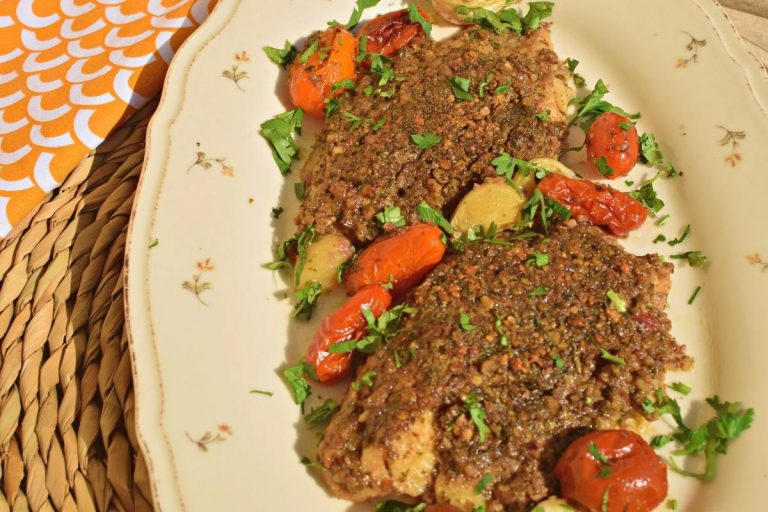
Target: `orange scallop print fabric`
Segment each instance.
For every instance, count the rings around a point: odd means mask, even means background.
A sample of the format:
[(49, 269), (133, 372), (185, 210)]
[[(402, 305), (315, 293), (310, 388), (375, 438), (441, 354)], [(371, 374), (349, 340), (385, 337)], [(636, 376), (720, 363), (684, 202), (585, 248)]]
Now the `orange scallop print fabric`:
[(160, 91), (169, 61), (182, 42), (208, 15), (217, 0), (0, 0), (0, 239), (7, 236), (11, 229), (56, 187), (88, 152), (93, 149), (125, 118)]

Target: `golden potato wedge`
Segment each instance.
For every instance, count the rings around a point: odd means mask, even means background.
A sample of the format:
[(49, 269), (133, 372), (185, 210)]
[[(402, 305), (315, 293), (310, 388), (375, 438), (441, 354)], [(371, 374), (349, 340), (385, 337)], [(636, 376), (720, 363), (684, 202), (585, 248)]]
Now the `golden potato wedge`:
[[(459, 231), (463, 233), (475, 226), (482, 226), (487, 229), (493, 223), (500, 229), (508, 228), (520, 220), (522, 209), (527, 197), (514, 187), (509, 185), (501, 178), (492, 178), (476, 186), (462, 198), (451, 219), (451, 224)], [(527, 178), (525, 180), (519, 188), (524, 189), (523, 184), (527, 188)], [(529, 179), (533, 184), (533, 175)]]
[(530, 163), (537, 167), (543, 168), (552, 173), (558, 173), (574, 179), (578, 176), (572, 170), (557, 160), (549, 158), (537, 158), (529, 161)]
[(354, 253), (354, 249), (350, 241), (345, 237), (339, 234), (329, 234), (318, 239), (307, 248), (307, 256), (305, 264), (300, 274), (298, 282), (303, 284), (309, 281), (315, 281), (321, 284), (323, 290), (329, 290), (338, 285), (337, 279), (338, 267), (352, 257)]
[(563, 499), (556, 496), (550, 496), (545, 500), (539, 503), (532, 509), (536, 512), (556, 512), (575, 511), (575, 508), (569, 505), (568, 502)]

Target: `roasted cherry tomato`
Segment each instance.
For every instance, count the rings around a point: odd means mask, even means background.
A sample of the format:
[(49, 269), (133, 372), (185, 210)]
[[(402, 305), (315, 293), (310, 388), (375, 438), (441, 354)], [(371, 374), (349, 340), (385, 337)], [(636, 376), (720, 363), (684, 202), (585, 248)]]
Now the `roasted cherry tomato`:
[(360, 339), (367, 323), (361, 311), (362, 308), (369, 308), (376, 318), (389, 308), (392, 298), (388, 291), (381, 286), (377, 285), (363, 288), (348, 300), (338, 309), (323, 319), (307, 352), (307, 360), (314, 368), (319, 381), (325, 383), (333, 382), (347, 375), (351, 366), (352, 352), (340, 353), (333, 353), (328, 350), (332, 345), (353, 339)]
[[(389, 57), (396, 55), (401, 49), (415, 42), (425, 35), (420, 24), (411, 22), (408, 10), (404, 9), (380, 15), (365, 24), (360, 32), (359, 39), (367, 35), (367, 43), (366, 50), (370, 53), (377, 53)], [(420, 14), (429, 21), (428, 16), (423, 10), (419, 9)], [(365, 60), (364, 65), (369, 65), (369, 59)]]
[[(325, 108), (325, 100), (343, 93), (343, 88), (331, 92), (333, 84), (341, 82), (346, 79), (356, 80), (356, 68), (357, 40), (349, 31), (341, 27), (331, 27), (312, 40), (296, 58), (290, 69), (289, 90), (292, 101), (295, 106), (303, 109), (306, 114), (317, 117), (323, 117)], [(313, 52), (309, 48), (314, 48)]]
[[(636, 163), (639, 155), (639, 141), (637, 131), (630, 119), (612, 112), (606, 112), (597, 117), (587, 132), (586, 141), (587, 160), (591, 168), (606, 178), (613, 179), (624, 176), (629, 173)], [(606, 168), (600, 169), (597, 162), (601, 158), (605, 158), (605, 163), (612, 172), (606, 172)], [(622, 128), (621, 123), (626, 123), (631, 126), (627, 129)]]
[(627, 194), (607, 186), (583, 180), (567, 177), (560, 174), (553, 173), (546, 176), (537, 186), (544, 195), (557, 201), (567, 208), (574, 217), (585, 217), (593, 224), (606, 227), (613, 235), (622, 236), (639, 227), (644, 223), (647, 217), (647, 210), (642, 203)]
[(363, 251), (348, 270), (344, 280), (348, 294), (354, 294), (364, 287), (375, 284), (381, 285), (392, 283), (392, 295), (401, 295), (411, 289), (423, 279), (429, 271), (441, 261), (446, 249), (442, 241), (443, 232), (436, 225), (423, 223), (406, 227), (374, 242)]
[(435, 505), (430, 505), (425, 508), (423, 512), (462, 512), (462, 509), (453, 505), (447, 504), (433, 504)]
[(562, 496), (569, 501), (580, 505), (590, 512), (650, 512), (664, 500), (668, 490), (666, 465), (640, 436), (633, 432), (624, 430), (595, 431), (574, 441), (565, 451), (555, 466), (554, 474), (560, 482)]

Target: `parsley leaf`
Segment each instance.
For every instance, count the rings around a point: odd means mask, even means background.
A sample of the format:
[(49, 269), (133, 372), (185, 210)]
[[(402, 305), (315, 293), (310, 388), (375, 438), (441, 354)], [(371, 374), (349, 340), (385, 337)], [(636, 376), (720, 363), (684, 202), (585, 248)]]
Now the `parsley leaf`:
[(340, 108), (341, 104), (340, 100), (337, 98), (326, 98), (324, 101), (326, 106), (325, 111), (325, 118), (328, 119)]
[(548, 253), (535, 252), (532, 256), (529, 257), (525, 264), (526, 266), (530, 266), (534, 264), (539, 268), (541, 268), (549, 264), (549, 260)]
[(499, 95), (503, 94), (509, 90), (510, 88), (510, 84), (506, 83), (504, 83), (496, 88), (494, 91), (494, 94)]
[(277, 246), (275, 260), (265, 266), (270, 270), (274, 270), (293, 267), (288, 260), (288, 253), (290, 248), (295, 248), (297, 253), (297, 258), (296, 265), (294, 269), (294, 284), (299, 285), (300, 277), (307, 259), (307, 250), (316, 237), (316, 231), (313, 224), (308, 226), (288, 240), (281, 243)]
[(546, 296), (548, 293), (549, 289), (545, 286), (538, 286), (529, 292), (529, 296), (531, 297)]
[(566, 58), (565, 63), (572, 75), (574, 83), (577, 87), (586, 87), (586, 80), (579, 74), (574, 72), (579, 63), (577, 59)]
[(691, 227), (689, 223), (688, 225), (686, 225), (680, 236), (668, 242), (670, 246), (673, 246), (678, 245), (682, 243), (687, 239), (691, 232)]
[(482, 444), (490, 432), (490, 428), (486, 425), (484, 421), (486, 418), (486, 412), (474, 392), (468, 395), (464, 401), (471, 418), (477, 429), (478, 429), (479, 440)]
[(298, 147), (292, 136), (294, 132), (300, 135), (303, 119), (303, 110), (299, 108), (280, 114), (261, 124), (260, 133), (270, 144), (272, 148), (273, 159), (277, 164), (282, 175), (287, 175), (290, 171), (291, 163), (293, 159), (298, 158)]
[(269, 59), (274, 63), (283, 67), (285, 67), (293, 62), (297, 53), (297, 48), (288, 41), (286, 41), (283, 50), (268, 46), (263, 47), (263, 50)]
[(436, 224), (448, 234), (453, 234), (454, 228), (447, 219), (443, 216), (441, 212), (430, 207), (426, 202), (422, 201), (417, 207), (417, 212), (422, 220), (425, 222)]
[(419, 10), (415, 3), (409, 3), (408, 8), (409, 20), (413, 23), (418, 23), (421, 27), (425, 34), (429, 36), (431, 35), (432, 27), (431, 23), (427, 20), (424, 17)]
[(576, 105), (578, 111), (575, 117), (570, 121), (568, 127), (578, 122), (583, 131), (587, 132), (591, 125), (598, 116), (606, 112), (613, 112), (631, 119), (639, 119), (640, 113), (630, 114), (602, 98), (610, 91), (600, 78), (596, 83), (592, 92), (587, 96), (582, 98), (578, 97), (572, 99), (569, 103)]
[(697, 287), (689, 299), (688, 302), (689, 305), (692, 305), (697, 298), (700, 293), (702, 289), (702, 287), (701, 286), (697, 286)]
[(310, 429), (314, 429), (323, 426), (329, 422), (331, 418), (339, 409), (339, 404), (332, 399), (326, 399), (324, 403), (320, 406), (314, 409), (303, 417), (308, 424)]
[(293, 316), (298, 319), (306, 321), (310, 319), (317, 305), (317, 301), (322, 289), (322, 285), (315, 281), (307, 281), (303, 286), (295, 292), (296, 300), (293, 311)]
[(501, 318), (497, 316), (495, 323), (495, 328), (500, 337), (500, 345), (505, 347), (509, 345), (509, 341), (506, 335)]
[(406, 221), (401, 212), (400, 208), (396, 206), (388, 206), (374, 216), (380, 225), (391, 224), (397, 227), (402, 227), (406, 225)]
[(609, 165), (605, 156), (601, 156), (595, 163), (596, 167), (597, 167), (600, 174), (604, 177), (609, 177), (614, 175), (615, 171)]
[(460, 316), (459, 321), (461, 329), (467, 332), (470, 332), (476, 329), (476, 326), (472, 324), (470, 316), (466, 313), (461, 312)]
[(369, 308), (361, 308), (361, 313), (364, 317), (367, 323), (365, 328), (367, 335), (358, 340), (351, 340), (333, 345), (329, 348), (329, 352), (334, 353), (345, 353), (357, 350), (366, 353), (371, 353), (378, 349), (382, 344), (387, 342), (396, 335), (405, 316), (414, 314), (417, 310), (404, 303), (385, 311), (377, 319)]
[(477, 24), (484, 28), (493, 30), (499, 35), (511, 30), (519, 34), (522, 32), (522, 24), (519, 16), (514, 9), (510, 9), (504, 10), (497, 14), (492, 11), (479, 7), (472, 8), (461, 5), (455, 8), (456, 14), (466, 15), (463, 21), (467, 23)]
[(271, 216), (273, 219), (277, 219), (283, 213), (284, 209), (281, 207), (273, 207), (271, 211)]
[(591, 442), (588, 449), (589, 453), (595, 461), (599, 463), (600, 467), (598, 478), (606, 478), (611, 476), (610, 464), (611, 464), (610, 460), (601, 452), (599, 450), (595, 443)]
[(315, 378), (314, 368), (308, 363), (302, 359), (296, 364), (284, 370), (283, 375), (291, 387), (292, 393), (296, 404), (303, 405), (304, 401), (311, 395), (311, 388), (305, 377)]
[(487, 473), (483, 475), (483, 476), (477, 484), (474, 489), (474, 493), (477, 495), (481, 494), (493, 480), (493, 475)]
[(664, 163), (664, 157), (653, 134), (647, 133), (643, 133), (640, 137), (641, 161), (647, 165), (654, 166)]
[(391, 81), (397, 79), (394, 72), (393, 68), (388, 64), (389, 60), (384, 55), (372, 53), (368, 54), (372, 63), (370, 68), (372, 73), (379, 75), (380, 78), (377, 84), (380, 88)]
[(358, 129), (362, 124), (366, 120), (348, 111), (344, 111), (342, 114), (344, 118), (350, 125), (349, 130), (352, 131)]
[(355, 81), (347, 78), (339, 82), (335, 82), (331, 88), (331, 92), (334, 92), (340, 89), (351, 90), (355, 89), (357, 85)]
[(387, 118), (383, 116), (375, 122), (372, 127), (373, 132), (377, 132), (379, 130), (383, 127), (387, 120)]
[(549, 110), (545, 110), (536, 114), (535, 117), (541, 121), (545, 122), (549, 120), (550, 112)]
[(305, 48), (301, 54), (300, 59), (300, 64), (306, 64), (310, 57), (317, 51), (318, 45), (318, 41), (314, 40), (309, 46)]
[(683, 395), (687, 395), (692, 391), (691, 387), (681, 382), (675, 382), (671, 384), (670, 383), (669, 387), (674, 390)]
[(352, 383), (351, 386), (353, 390), (358, 391), (360, 390), (363, 384), (370, 388), (374, 387), (374, 380), (377, 374), (375, 371), (369, 371), (363, 374), (359, 380)]
[(569, 219), (571, 215), (570, 211), (564, 206), (555, 200), (545, 196), (541, 192), (537, 187), (526, 202), (524, 206), (521, 220), (516, 229), (519, 229), (532, 226), (538, 212), (544, 232), (548, 232), (548, 220), (555, 216), (563, 220)]
[(422, 134), (414, 134), (410, 136), (412, 140), (419, 148), (423, 149), (427, 149), (439, 143), (443, 140), (443, 137), (439, 135), (432, 133), (426, 132)]
[(459, 76), (455, 76), (449, 80), (452, 91), (455, 97), (461, 100), (469, 101), (474, 99), (474, 96), (469, 92), (470, 86), (470, 79)]
[(516, 170), (519, 170), (524, 176), (528, 176), (532, 172), (536, 172), (536, 167), (528, 161), (512, 157), (507, 152), (503, 152), (491, 161), (491, 163), (494, 167), (497, 175), (504, 177), (508, 184), (514, 185), (513, 178)]
[(702, 251), (689, 251), (687, 252), (673, 255), (669, 255), (671, 259), (683, 259), (687, 260), (688, 264), (693, 267), (703, 267), (708, 263), (708, 258), (704, 255)]
[(600, 357), (603, 359), (619, 366), (623, 366), (626, 364), (625, 360), (610, 353), (609, 351), (602, 347), (600, 347)]
[(303, 181), (299, 181), (294, 184), (294, 191), (296, 196), (299, 201), (303, 200), (305, 191), (305, 185)]
[(530, 2), (528, 11), (522, 19), (522, 24), (525, 30), (535, 30), (539, 28), (541, 19), (551, 16), (552, 11), (554, 4), (553, 2), (543, 1), (536, 2)]
[(619, 313), (623, 313), (627, 312), (627, 308), (626, 301), (614, 291), (609, 289), (606, 294), (608, 298), (614, 306), (614, 307)]
[[(379, 2), (379, 0), (356, 0), (356, 7), (354, 8), (349, 20), (345, 25), (347, 29), (351, 30), (355, 28), (359, 23), (361, 21), (362, 15), (365, 9), (375, 7)], [(338, 22), (335, 21), (330, 23), (338, 26)]]
[(629, 193), (630, 196), (636, 199), (646, 206), (646, 207), (653, 218), (666, 204), (658, 197), (657, 193), (653, 187), (654, 177), (643, 185), (637, 190)]

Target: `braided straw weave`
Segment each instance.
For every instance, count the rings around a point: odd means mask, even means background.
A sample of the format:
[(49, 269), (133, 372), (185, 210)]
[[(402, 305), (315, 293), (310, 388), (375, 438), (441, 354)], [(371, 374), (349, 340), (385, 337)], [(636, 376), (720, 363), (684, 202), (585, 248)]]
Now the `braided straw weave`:
[(157, 103), (152, 101), (119, 128), (93, 153), (87, 156), (70, 175), (62, 186), (29, 217), (28, 224), (0, 244), (0, 511), (102, 511), (152, 511), (151, 497), (146, 465), (137, 444), (134, 423), (134, 397), (131, 367), (124, 327), (123, 292), (123, 266), (127, 227), (142, 163), (146, 128)]

